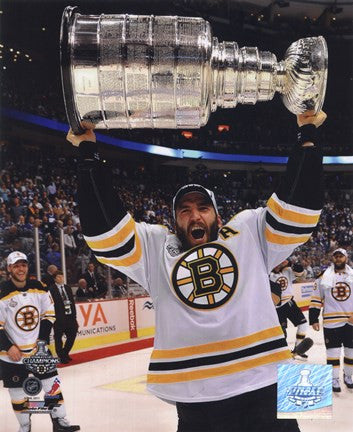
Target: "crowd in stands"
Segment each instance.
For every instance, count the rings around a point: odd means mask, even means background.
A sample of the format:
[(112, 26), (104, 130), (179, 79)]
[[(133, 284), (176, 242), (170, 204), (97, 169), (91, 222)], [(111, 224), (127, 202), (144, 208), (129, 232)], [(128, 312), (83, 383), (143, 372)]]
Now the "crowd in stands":
[[(0, 174), (0, 261), (1, 277), (5, 278), (5, 258), (12, 250), (20, 250), (27, 254), (30, 260), (30, 272), (35, 275), (34, 244), (34, 229), (38, 226), (39, 236), (41, 268), (43, 272), (50, 264), (61, 269), (60, 233), (63, 232), (68, 282), (72, 284), (86, 285), (82, 280), (89, 264), (94, 259), (83, 238), (77, 201), (76, 159), (72, 157), (54, 157), (42, 150), (25, 155), (25, 159), (20, 157), (15, 145), (2, 142), (1, 153), (3, 162)], [(127, 208), (134, 216), (136, 220), (166, 225), (173, 231), (171, 205), (172, 198), (177, 188), (186, 182), (198, 182), (215, 191), (220, 212), (225, 223), (235, 214), (245, 209), (265, 205), (266, 200), (279, 182), (279, 174), (268, 172), (262, 169), (251, 172), (241, 172), (210, 170), (201, 164), (192, 170), (159, 166), (154, 168), (139, 164), (113, 161), (114, 177), (121, 197)], [(294, 252), (294, 260), (303, 263), (308, 269), (308, 275), (317, 274), (330, 263), (330, 251), (338, 247), (344, 247), (352, 254), (353, 227), (351, 198), (353, 192), (349, 187), (349, 178), (343, 174), (327, 174), (327, 188), (326, 203), (318, 226), (311, 240)], [(125, 280), (121, 274), (112, 272), (111, 283), (118, 296), (123, 296)], [(97, 269), (100, 280), (106, 280), (106, 269), (98, 264)], [(104, 296), (107, 290), (106, 286), (99, 288), (99, 295)]]

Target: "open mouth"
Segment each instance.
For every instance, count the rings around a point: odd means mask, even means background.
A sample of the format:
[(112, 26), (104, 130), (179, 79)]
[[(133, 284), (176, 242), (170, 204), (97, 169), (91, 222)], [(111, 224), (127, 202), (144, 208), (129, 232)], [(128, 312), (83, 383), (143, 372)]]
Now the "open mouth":
[(192, 227), (191, 233), (192, 237), (197, 240), (197, 239), (201, 239), (205, 234), (205, 229), (204, 229), (200, 227), (194, 227), (193, 229)]

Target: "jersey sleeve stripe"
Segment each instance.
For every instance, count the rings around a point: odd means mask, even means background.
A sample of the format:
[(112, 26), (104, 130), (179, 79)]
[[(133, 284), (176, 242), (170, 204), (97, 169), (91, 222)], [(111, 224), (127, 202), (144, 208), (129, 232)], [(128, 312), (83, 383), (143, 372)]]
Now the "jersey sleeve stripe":
[[(108, 253), (113, 251), (117, 248), (122, 247), (131, 240), (134, 236), (134, 230), (131, 231), (131, 232), (127, 234), (121, 242), (114, 243), (109, 241), (109, 246), (107, 247), (96, 249), (94, 250), (97, 250), (102, 253), (106, 252)], [(95, 248), (93, 246), (89, 246), (93, 249)]]
[(312, 299), (310, 304), (310, 308), (312, 305), (313, 307), (317, 306), (321, 307), (323, 303), (322, 302), (321, 300), (316, 300)]
[(134, 249), (135, 245), (135, 237), (134, 233), (132, 233), (133, 234), (132, 236), (123, 246), (115, 248), (111, 250), (107, 251), (103, 251), (99, 250), (94, 252), (97, 254), (101, 257), (106, 258), (114, 258), (123, 256), (129, 254)]
[(304, 243), (309, 240), (310, 236), (311, 235), (303, 236), (287, 236), (278, 234), (271, 232), (267, 225), (265, 229), (265, 234), (266, 240), (272, 243), (278, 244), (281, 245), (293, 245), (297, 244), (299, 245)]
[(110, 258), (106, 258), (98, 255), (100, 254), (96, 252), (96, 257), (98, 261), (104, 264), (109, 265), (127, 267), (131, 266), (136, 263), (141, 259), (142, 253), (141, 242), (135, 230), (135, 245), (134, 249), (130, 253), (125, 256)]
[(53, 311), (47, 311), (43, 313), (42, 312), (41, 317), (55, 317), (55, 312)]
[(33, 344), (23, 345), (18, 345), (18, 346), (21, 350), (32, 349), (36, 346), (36, 343), (31, 343)]
[(295, 221), (290, 221), (279, 216), (279, 214), (274, 212), (271, 208), (267, 206), (266, 209), (266, 214), (270, 214), (277, 222), (286, 225), (290, 225), (291, 227), (304, 228), (311, 228), (313, 229), (316, 225), (316, 223), (309, 223), (311, 224)]
[(312, 232), (314, 227), (313, 226), (307, 227), (309, 226), (301, 227), (295, 226), (282, 223), (277, 220), (273, 217), (269, 211), (267, 211), (266, 214), (266, 220), (267, 224), (271, 226), (274, 230), (283, 232), (285, 233), (301, 235), (302, 234), (307, 234), (311, 235)]
[(95, 250), (106, 250), (110, 248), (115, 247), (120, 244), (126, 242), (127, 238), (134, 232), (135, 226), (135, 222), (129, 214), (121, 220), (113, 229), (99, 236), (91, 237), (85, 236), (85, 239), (89, 247)]
[(271, 209), (274, 214), (279, 216), (282, 219), (290, 222), (294, 222), (298, 223), (307, 224), (315, 226), (319, 219), (322, 210), (312, 210), (291, 205), (286, 203), (278, 198), (275, 192), (270, 198), (267, 203), (267, 207)]

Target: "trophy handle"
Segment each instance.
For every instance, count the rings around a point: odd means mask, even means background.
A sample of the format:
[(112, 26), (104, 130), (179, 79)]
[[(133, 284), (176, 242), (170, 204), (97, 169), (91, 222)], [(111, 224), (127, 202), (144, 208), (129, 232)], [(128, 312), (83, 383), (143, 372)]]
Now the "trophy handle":
[(71, 28), (74, 21), (75, 15), (78, 11), (78, 7), (67, 6), (64, 11), (62, 16), (60, 36), (60, 53), (61, 75), (62, 86), (66, 113), (71, 127), (75, 135), (80, 135), (84, 133), (84, 129), (80, 126), (80, 120), (75, 107), (74, 94), (72, 90), (73, 86), (70, 68), (71, 67), (70, 46), (68, 42), (68, 38), (71, 33)]

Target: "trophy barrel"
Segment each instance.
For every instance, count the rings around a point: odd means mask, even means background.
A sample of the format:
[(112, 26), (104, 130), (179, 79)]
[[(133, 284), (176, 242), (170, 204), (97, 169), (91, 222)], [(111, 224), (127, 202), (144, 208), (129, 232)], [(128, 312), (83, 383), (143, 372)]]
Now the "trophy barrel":
[(70, 45), (68, 39), (70, 35), (75, 14), (79, 8), (69, 6), (65, 8), (62, 16), (60, 38), (60, 53), (61, 75), (62, 85), (66, 112), (69, 123), (72, 129), (75, 134), (80, 134), (84, 132), (80, 125), (81, 120), (76, 110), (73, 90), (71, 73), (70, 69), (71, 65), (70, 50)]
[(198, 128), (206, 124), (210, 114), (211, 70), (211, 30), (209, 24), (201, 18), (131, 15), (80, 15), (75, 8), (66, 8), (63, 16), (61, 34), (62, 77), (65, 102), (68, 117), (73, 129), (79, 132), (80, 121), (90, 121), (98, 128)]
[(255, 47), (238, 47), (236, 42), (220, 42), (212, 35), (209, 23), (200, 18), (169, 16), (123, 15), (80, 15), (76, 7), (67, 7), (64, 11), (61, 28), (61, 66), (63, 90), (67, 116), (74, 133), (82, 133), (81, 121), (92, 122), (96, 128), (199, 128), (207, 123), (210, 113), (219, 107), (232, 108), (239, 104), (252, 104), (271, 100), (277, 90), (281, 94), (284, 104), (292, 112), (297, 114), (310, 110), (317, 112), (322, 108), (326, 89), (328, 54), (325, 40), (322, 36), (300, 39), (288, 48), (283, 61), (278, 63), (275, 55), (267, 51), (260, 51)]

